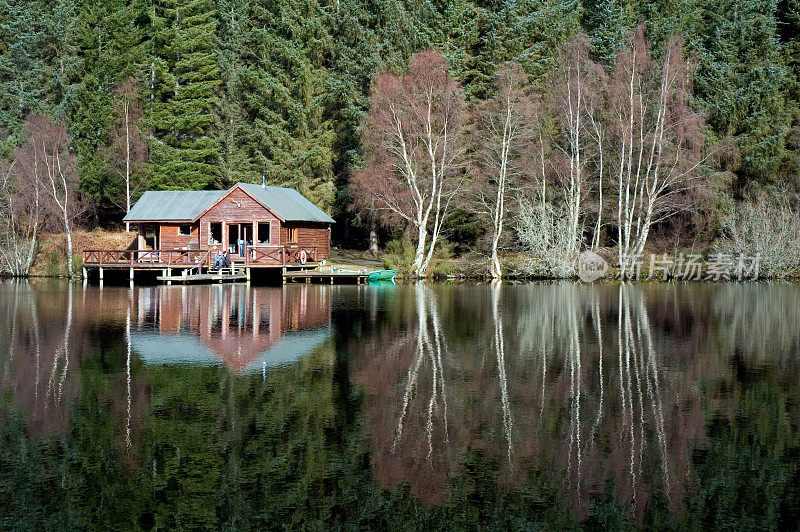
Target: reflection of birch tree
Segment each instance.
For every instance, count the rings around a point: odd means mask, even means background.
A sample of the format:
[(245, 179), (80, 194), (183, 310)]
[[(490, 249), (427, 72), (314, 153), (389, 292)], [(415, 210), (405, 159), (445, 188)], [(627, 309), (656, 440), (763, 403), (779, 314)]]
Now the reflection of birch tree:
[[(625, 283), (615, 290), (618, 303), (617, 324), (609, 322), (601, 306), (611, 286), (560, 283), (532, 288), (524, 302), (514, 307), (528, 309), (518, 315), (517, 330), (521, 357), (528, 356), (535, 368), (532, 373), (542, 380), (537, 385), (540, 396), (534, 399), (539, 411), (539, 420), (529, 437), (541, 440), (550, 436), (558, 438), (561, 443), (543, 441), (539, 445), (545, 453), (553, 452), (552, 460), (564, 461), (566, 485), (579, 499), (593, 477), (583, 478), (601, 463), (609, 461), (609, 467), (618, 461), (624, 465), (623, 476), (617, 480), (629, 486), (634, 499), (644, 477), (651, 478), (653, 473), (644, 469), (650, 460), (660, 461), (661, 475), (665, 493), (671, 501), (662, 383), (657, 353), (643, 292), (637, 287)], [(617, 344), (615, 363), (609, 367), (604, 348), (604, 343)], [(545, 421), (554, 417), (557, 425)]]
[(131, 342), (131, 309), (129, 305), (128, 307), (126, 315), (126, 388), (127, 393), (126, 416), (125, 437), (126, 447), (130, 449), (131, 443), (130, 431), (131, 411), (131, 353), (132, 349)]
[(503, 422), (504, 432), (507, 443), (507, 454), (510, 466), (512, 463), (512, 436), (514, 424), (508, 393), (508, 381), (506, 373), (505, 348), (503, 325), (503, 317), (499, 310), (499, 304), (501, 292), (499, 282), (492, 283), (492, 314), (494, 325), (494, 348), (496, 356), (501, 397), (501, 406), (503, 417)]
[(29, 426), (32, 434), (41, 435), (65, 428), (71, 408), (69, 399), (77, 389), (69, 384), (77, 374), (70, 371), (71, 357), (76, 343), (73, 313), (73, 288), (68, 286), (58, 294), (56, 306), (41, 300), (41, 292), (25, 281), (0, 284), (0, 393), (11, 392), (15, 403), (27, 406), (30, 415)]
[(643, 295), (639, 289), (626, 282), (619, 286), (618, 343), (618, 363), (620, 372), (619, 376), (623, 410), (623, 424), (628, 430), (622, 434), (628, 439), (630, 454), (630, 470), (632, 494), (635, 501), (637, 476), (642, 477), (643, 457), (645, 443), (645, 413), (647, 401), (655, 430), (662, 471), (665, 495), (670, 499), (670, 487), (667, 459), (667, 445), (664, 427), (663, 407), (659, 384), (658, 368), (651, 329)]
[(426, 416), (426, 430), (428, 445), (428, 461), (431, 462), (433, 451), (433, 435), (435, 419), (440, 418), (443, 427), (445, 442), (449, 442), (449, 432), (447, 414), (447, 400), (443, 368), (443, 355), (448, 352), (440, 321), (435, 294), (420, 282), (416, 287), (417, 331), (411, 337), (417, 336), (412, 359), (405, 382), (401, 411), (398, 421), (393, 447), (394, 451), (403, 437), (404, 427), (410, 408), (410, 404), (421, 389), (420, 376), (423, 369), (429, 366), (431, 379), (430, 396), (427, 403)]
[[(54, 351), (53, 362), (52, 366), (46, 394), (46, 402), (52, 397), (56, 405), (60, 404), (63, 392), (63, 386), (67, 376), (69, 364), (69, 351), (70, 333), (72, 328), (73, 310), (73, 291), (72, 284), (68, 283), (67, 312), (66, 321), (62, 343)], [(56, 385), (56, 378), (62, 359), (63, 365), (59, 377)]]
[[(800, 307), (797, 303), (800, 298), (800, 288), (797, 284), (759, 283), (721, 283), (702, 288), (711, 292), (705, 296), (712, 304), (710, 310), (716, 321), (726, 324), (720, 328), (720, 353), (726, 354), (735, 352), (741, 356), (752, 358), (755, 363), (773, 363), (778, 362), (784, 365), (794, 360), (800, 344)], [(776, 361), (777, 356), (784, 358)]]

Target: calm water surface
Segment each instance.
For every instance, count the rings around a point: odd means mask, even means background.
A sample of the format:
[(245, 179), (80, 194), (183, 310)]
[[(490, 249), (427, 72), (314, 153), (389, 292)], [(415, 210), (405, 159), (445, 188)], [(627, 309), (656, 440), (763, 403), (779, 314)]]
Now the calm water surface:
[(0, 527), (7, 529), (298, 528), (472, 529), (477, 528), (739, 528), (796, 529), (800, 517), (800, 284), (592, 284), (320, 286), (83, 287), (64, 283), (0, 283)]

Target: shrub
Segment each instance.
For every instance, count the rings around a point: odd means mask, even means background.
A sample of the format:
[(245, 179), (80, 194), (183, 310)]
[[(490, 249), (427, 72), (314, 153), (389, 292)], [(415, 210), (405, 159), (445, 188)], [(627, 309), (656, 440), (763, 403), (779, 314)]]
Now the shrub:
[(573, 242), (568, 217), (565, 212), (554, 209), (547, 203), (535, 204), (528, 202), (522, 202), (518, 222), (516, 228), (519, 240), (524, 250), (533, 255), (527, 262), (523, 269), (530, 275), (540, 277), (554, 277), (565, 278), (574, 276), (576, 272), (575, 256), (571, 250), (576, 248)]
[(387, 242), (385, 248), (385, 254), (383, 258), (385, 268), (390, 269), (397, 269), (402, 272), (406, 272), (410, 271), (414, 258), (414, 248), (407, 239), (401, 237)]
[(800, 267), (800, 213), (793, 209), (787, 199), (771, 199), (763, 197), (754, 202), (735, 205), (729, 215), (723, 219), (722, 226), (723, 236), (714, 246), (714, 252), (735, 256), (760, 257), (759, 266), (759, 276), (779, 278), (796, 273)]

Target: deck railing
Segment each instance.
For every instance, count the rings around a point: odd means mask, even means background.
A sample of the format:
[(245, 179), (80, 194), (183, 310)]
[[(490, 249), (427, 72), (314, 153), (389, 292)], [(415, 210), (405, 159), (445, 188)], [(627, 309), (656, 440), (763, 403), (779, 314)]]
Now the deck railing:
[(285, 246), (248, 246), (245, 254), (246, 264), (279, 264), (283, 265), (292, 264), (314, 263), (318, 262), (318, 246), (287, 245)]
[[(196, 250), (170, 249), (146, 250), (123, 250), (91, 249), (82, 251), (83, 264), (89, 266), (128, 267), (179, 267), (183, 266), (207, 268), (211, 266), (214, 258), (213, 254), (208, 249)], [(233, 262), (246, 265), (299, 265), (305, 263), (318, 263), (318, 246), (288, 245), (286, 246), (246, 246), (244, 256), (236, 255), (230, 256)]]

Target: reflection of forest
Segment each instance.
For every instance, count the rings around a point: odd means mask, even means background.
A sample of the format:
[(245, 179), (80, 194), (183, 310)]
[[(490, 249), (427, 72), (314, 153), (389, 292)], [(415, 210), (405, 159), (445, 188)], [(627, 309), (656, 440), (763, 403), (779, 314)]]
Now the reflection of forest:
[[(91, 362), (97, 353), (117, 352), (127, 347), (118, 342), (140, 331), (152, 331), (159, 335), (184, 335), (188, 338), (197, 338), (218, 360), (239, 373), (289, 333), (330, 327), (330, 303), (328, 293), (318, 287), (301, 286), (287, 288), (250, 290), (243, 286), (157, 287), (137, 287), (135, 291), (114, 287), (86, 292), (71, 284), (53, 286), (16, 282), (0, 284), (0, 309), (3, 317), (0, 321), (0, 348), (3, 354), (0, 376), (0, 392), (12, 391), (16, 403), (26, 406), (31, 416), (30, 430), (35, 434), (50, 435), (64, 431), (68, 428), (72, 402), (79, 393), (82, 363)], [(303, 348), (316, 346), (326, 334), (313, 337), (302, 336), (288, 347), (293, 362), (304, 354)], [(133, 350), (133, 364), (139, 356), (146, 358), (146, 354)], [(124, 363), (129, 371), (131, 353), (126, 353)], [(115, 410), (127, 412), (130, 407), (114, 405)], [(124, 376), (127, 396), (130, 375)], [(136, 394), (143, 396), (144, 385), (140, 384)], [(108, 332), (114, 329), (122, 333), (109, 336)], [(190, 347), (188, 363), (195, 356)]]
[[(785, 323), (800, 323), (795, 286), (762, 291), (758, 285), (696, 286), (696, 293), (673, 286), (585, 285), (559, 284), (433, 290), (422, 286), (407, 289), (405, 306), (389, 314), (367, 341), (354, 346), (353, 379), (366, 389), (365, 418), (373, 448), (373, 466), (384, 487), (407, 482), (419, 500), (438, 504), (444, 499), (470, 448), (486, 452), (502, 469), (501, 481), (520, 484), (533, 465), (561, 487), (563, 500), (583, 515), (590, 513), (594, 498), (610, 484), (620, 499), (633, 504), (640, 518), (654, 496), (673, 510), (683, 510), (687, 495), (697, 491), (691, 453), (694, 446), (708, 445), (707, 419), (719, 417), (729, 422), (737, 417), (736, 402), (729, 394), (737, 388), (741, 371), (737, 364), (758, 366), (766, 362), (790, 371), (786, 388), (796, 391), (800, 332)], [(774, 335), (746, 334), (748, 323), (756, 322)]]
[[(781, 321), (797, 319), (798, 289), (791, 285), (587, 285), (335, 287), (314, 286), (287, 293), (280, 305), (270, 291), (216, 291), (219, 287), (81, 290), (75, 287), (4, 283), (0, 285), (0, 528), (25, 528), (565, 528), (585, 519), (594, 527), (621, 528), (632, 525), (703, 528), (737, 525), (775, 529), (795, 526), (800, 506), (798, 362), (800, 332)], [(333, 335), (295, 362), (251, 375), (216, 365), (145, 364), (135, 349), (128, 353), (127, 330), (173, 337), (208, 334), (208, 351), (253, 338), (253, 328), (269, 338), (278, 320), (288, 333), (316, 323), (332, 323)], [(237, 349), (230, 354), (230, 368), (244, 363)]]

